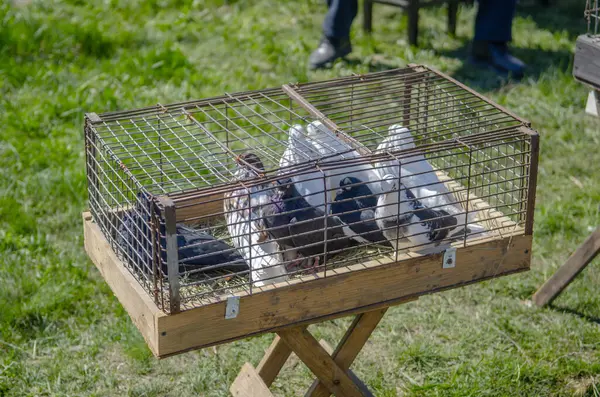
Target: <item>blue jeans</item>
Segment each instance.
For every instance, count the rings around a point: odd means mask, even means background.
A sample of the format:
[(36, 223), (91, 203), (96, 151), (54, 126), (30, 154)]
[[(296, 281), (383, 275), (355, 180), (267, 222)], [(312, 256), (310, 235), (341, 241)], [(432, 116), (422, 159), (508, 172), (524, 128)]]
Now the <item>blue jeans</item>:
[[(478, 0), (479, 5), (475, 23), (475, 31), (474, 40), (496, 42), (506, 42), (511, 41), (512, 22), (515, 12), (517, 0)], [(328, 10), (323, 25), (323, 34), (328, 37), (337, 39), (349, 37), (352, 23), (357, 14), (358, 8), (358, 0), (327, 0)]]

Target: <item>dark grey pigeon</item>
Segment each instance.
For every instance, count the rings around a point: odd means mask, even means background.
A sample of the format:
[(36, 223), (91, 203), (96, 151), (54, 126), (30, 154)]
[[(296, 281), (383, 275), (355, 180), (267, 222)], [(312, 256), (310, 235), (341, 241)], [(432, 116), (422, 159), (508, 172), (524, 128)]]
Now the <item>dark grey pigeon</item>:
[(310, 206), (294, 185), (290, 178), (280, 182), (276, 194), (271, 198), (272, 202), (264, 210), (265, 222), (271, 237), (281, 245), (295, 248), (304, 257), (319, 255), (319, 257), (325, 254), (325, 225), (327, 225), (327, 252), (341, 250), (352, 245), (352, 240), (348, 235), (354, 234), (343, 229), (350, 229), (336, 216), (328, 216), (326, 223), (324, 210)]
[(385, 246), (392, 247), (391, 243), (385, 238), (382, 232), (378, 227), (375, 221), (375, 212), (377, 205), (377, 196), (373, 194), (370, 188), (359, 179), (355, 177), (350, 176), (340, 180), (340, 188), (336, 193), (336, 197), (334, 202), (331, 207), (332, 213), (338, 215), (340, 219), (350, 227), (352, 231), (361, 237), (365, 243), (377, 243)]
[[(248, 270), (248, 266), (236, 249), (222, 241), (206, 233), (197, 231), (182, 224), (176, 224), (179, 266), (179, 272), (194, 272), (189, 276), (193, 278), (203, 275), (213, 274), (217, 271), (223, 271), (231, 273), (243, 272)], [(117, 240), (130, 259), (137, 268), (149, 273), (152, 268), (152, 239), (149, 224), (151, 211), (157, 211), (156, 207), (147, 194), (139, 193), (135, 209), (124, 212), (122, 222), (119, 226)], [(160, 232), (161, 268), (164, 274), (169, 275), (166, 263), (166, 251), (165, 226), (161, 223)]]

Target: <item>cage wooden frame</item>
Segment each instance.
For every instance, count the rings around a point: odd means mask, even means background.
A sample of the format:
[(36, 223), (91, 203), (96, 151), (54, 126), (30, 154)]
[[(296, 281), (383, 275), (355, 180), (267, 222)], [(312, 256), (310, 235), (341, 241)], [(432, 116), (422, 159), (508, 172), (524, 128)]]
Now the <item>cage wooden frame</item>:
[[(437, 78), (449, 84), (459, 92), (476, 99), (503, 117), (500, 122), (492, 119), (493, 127), (482, 135), (487, 140), (495, 134), (501, 136), (506, 129), (527, 141), (526, 161), (520, 165), (524, 168), (521, 201), (515, 202), (524, 208), (517, 216), (509, 216), (450, 178), (441, 170), (437, 175), (460, 199), (493, 233), (487, 236), (453, 243), (456, 253), (456, 266), (448, 268), (443, 267), (443, 253), (424, 255), (414, 253), (381, 255), (367, 260), (333, 269), (326, 269), (313, 275), (304, 275), (287, 281), (214, 297), (202, 305), (183, 309), (179, 306), (161, 307), (131, 271), (126, 262), (117, 254), (102, 225), (87, 212), (83, 216), (86, 251), (139, 329), (154, 354), (163, 357), (265, 333), (288, 329), (329, 319), (390, 306), (426, 294), (462, 286), (492, 278), (528, 270), (530, 265), (539, 142), (539, 137), (527, 122), (447, 76), (425, 66), (412, 65), (404, 69), (304, 85), (284, 85), (281, 91), (314, 118), (319, 120), (360, 150), (369, 150), (356, 141), (365, 139), (348, 125), (334, 122), (336, 118), (314, 106), (310, 96), (322, 86), (343, 86), (349, 82), (368, 81), (371, 76), (404, 76), (414, 74), (430, 79)], [(216, 182), (214, 187), (162, 195), (160, 199), (169, 209), (167, 224), (195, 217), (209, 216), (222, 207), (223, 187)], [(116, 118), (116, 114), (98, 115), (90, 114), (86, 121), (87, 153), (90, 157), (97, 148), (89, 142), (94, 138), (87, 132), (93, 124)], [(239, 312), (235, 318), (226, 318), (227, 297), (238, 297)], [(167, 106), (160, 105), (152, 110), (190, 108), (211, 99)], [(408, 123), (420, 110), (410, 106), (410, 96), (402, 116)], [(93, 184), (97, 175), (88, 161), (88, 180)], [(225, 95), (220, 100), (235, 100), (236, 95)], [(122, 206), (113, 210), (115, 214), (124, 210)], [(90, 191), (91, 202), (97, 192)], [(505, 129), (501, 123), (509, 123)]]

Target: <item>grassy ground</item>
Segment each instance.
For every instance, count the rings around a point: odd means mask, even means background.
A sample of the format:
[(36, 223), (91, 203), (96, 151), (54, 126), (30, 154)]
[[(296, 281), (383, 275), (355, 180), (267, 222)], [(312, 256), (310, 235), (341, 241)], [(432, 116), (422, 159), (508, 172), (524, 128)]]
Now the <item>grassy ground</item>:
[[(600, 122), (583, 115), (587, 90), (572, 80), (571, 67), (575, 37), (586, 28), (581, 18), (584, 2), (544, 10), (523, 4), (515, 21), (515, 52), (531, 65), (528, 77), (518, 84), (470, 69), (462, 63), (473, 26), (474, 8), (461, 7), (457, 39), (444, 34), (445, 11), (432, 8), (421, 15), (420, 49), (406, 47), (406, 19), (392, 7), (376, 6), (376, 32), (368, 39), (354, 26), (354, 53), (350, 61), (337, 63), (332, 70), (308, 74), (305, 61), (318, 40), (324, 7), (321, 1), (113, 0), (0, 1), (0, 264), (0, 396), (54, 395), (85, 396), (224, 396), (243, 361), (257, 362), (270, 341), (269, 335), (159, 361), (153, 359), (137, 331), (83, 252), (80, 214), (86, 207), (82, 129), (84, 112), (126, 109), (294, 82), (320, 79), (420, 62), (448, 72), (532, 122), (542, 135), (533, 271), (433, 296), (390, 310), (354, 368), (378, 396), (600, 396), (600, 271), (597, 260), (560, 297), (553, 308), (541, 310), (525, 304), (532, 294), (600, 221)], [(296, 361), (289, 363), (274, 389), (278, 395), (299, 395), (310, 382), (309, 371)], [(348, 321), (340, 320), (314, 328), (316, 335), (335, 343)]]

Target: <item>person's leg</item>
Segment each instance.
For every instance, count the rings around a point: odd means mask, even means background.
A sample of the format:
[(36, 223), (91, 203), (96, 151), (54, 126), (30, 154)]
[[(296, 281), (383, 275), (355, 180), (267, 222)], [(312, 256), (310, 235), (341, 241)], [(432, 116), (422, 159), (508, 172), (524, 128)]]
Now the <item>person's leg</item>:
[(478, 0), (478, 10), (475, 22), (475, 32), (472, 49), (472, 61), (476, 63), (489, 65), (500, 71), (510, 73), (519, 78), (523, 73), (525, 66), (520, 60), (510, 55), (508, 51), (508, 44), (512, 39), (512, 23), (515, 13), (517, 0)]
[(328, 8), (329, 8), (323, 23), (323, 33), (325, 37), (336, 39), (347, 39), (349, 38), (351, 26), (358, 10), (358, 0), (327, 0)]
[(497, 42), (505, 43), (512, 40), (512, 23), (516, 8), (517, 0), (478, 0), (478, 10), (475, 22), (475, 34), (474, 41)]
[(311, 69), (323, 67), (337, 59), (351, 53), (351, 47), (349, 37), (352, 23), (358, 12), (358, 0), (327, 0), (328, 8), (329, 8), (323, 23), (323, 37), (319, 46), (311, 55), (309, 59), (309, 65)]

